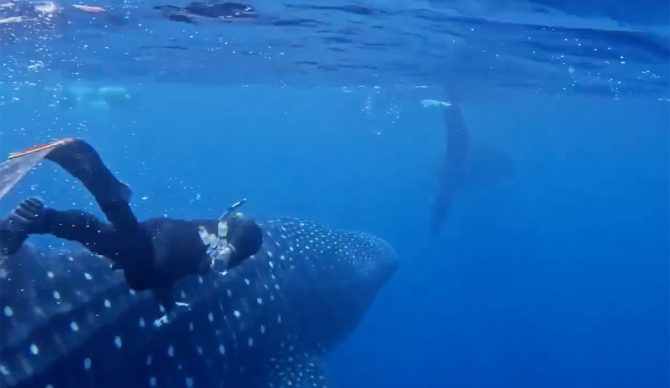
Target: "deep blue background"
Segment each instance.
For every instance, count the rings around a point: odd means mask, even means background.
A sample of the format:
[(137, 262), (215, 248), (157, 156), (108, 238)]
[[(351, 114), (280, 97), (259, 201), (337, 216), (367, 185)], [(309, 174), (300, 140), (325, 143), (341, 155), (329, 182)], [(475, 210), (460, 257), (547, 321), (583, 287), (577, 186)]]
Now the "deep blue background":
[[(253, 216), (295, 216), (375, 233), (387, 239), (401, 255), (401, 269), (383, 291), (351, 339), (329, 356), (328, 372), (337, 387), (666, 387), (668, 383), (668, 246), (668, 162), (669, 104), (655, 99), (553, 98), (511, 91), (506, 98), (465, 101), (462, 109), (473, 136), (506, 150), (514, 161), (514, 181), (486, 190), (461, 194), (439, 239), (431, 239), (428, 233), (429, 211), (444, 141), (440, 110), (421, 107), (421, 98), (442, 98), (440, 90), (401, 92), (366, 90), (344, 93), (334, 90), (303, 90), (263, 87), (225, 88), (179, 85), (146, 85), (135, 92), (136, 106), (106, 110), (82, 109), (67, 112), (47, 106), (51, 96), (42, 92), (26, 93), (21, 101), (2, 107), (2, 154), (50, 138), (79, 135), (93, 144), (119, 176), (134, 188), (134, 206), (142, 217), (165, 213), (177, 217), (215, 216), (241, 196), (250, 199), (246, 211)], [(94, 208), (87, 194), (61, 172), (45, 165), (2, 204), (2, 212), (24, 195), (36, 192), (54, 206)], [(400, 110), (400, 118), (386, 112)]]

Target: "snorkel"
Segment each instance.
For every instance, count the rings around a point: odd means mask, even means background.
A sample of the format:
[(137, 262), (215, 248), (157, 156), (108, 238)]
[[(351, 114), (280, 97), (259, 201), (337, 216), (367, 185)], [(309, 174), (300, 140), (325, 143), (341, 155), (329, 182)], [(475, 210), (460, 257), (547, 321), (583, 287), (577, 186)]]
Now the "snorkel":
[(246, 201), (246, 197), (229, 207), (219, 218), (216, 233), (209, 233), (204, 226), (199, 226), (199, 234), (202, 241), (207, 247), (207, 254), (210, 258), (210, 268), (215, 268), (216, 263), (221, 263), (227, 269), (240, 263), (230, 258), (240, 256), (235, 254), (238, 250), (231, 240), (230, 236), (231, 226), (235, 224), (244, 218), (243, 214), (237, 211)]

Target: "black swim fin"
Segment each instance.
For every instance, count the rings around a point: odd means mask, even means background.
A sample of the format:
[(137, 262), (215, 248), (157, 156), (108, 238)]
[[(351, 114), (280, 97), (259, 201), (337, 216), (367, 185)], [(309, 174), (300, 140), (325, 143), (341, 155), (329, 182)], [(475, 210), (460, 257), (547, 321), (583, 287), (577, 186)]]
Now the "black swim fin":
[(64, 140), (51, 143), (32, 147), (22, 151), (14, 152), (9, 155), (9, 159), (0, 164), (0, 199), (7, 195), (26, 175), (56, 147), (64, 144)]
[(106, 166), (95, 149), (83, 140), (74, 138), (66, 138), (49, 143), (32, 147), (9, 155), (9, 160), (0, 165), (0, 199), (8, 192), (38, 163), (43, 159), (48, 159), (58, 164), (70, 174), (82, 182), (98, 203), (108, 219), (117, 229), (133, 231), (140, 226), (128, 205), (132, 193), (129, 186), (118, 180)]

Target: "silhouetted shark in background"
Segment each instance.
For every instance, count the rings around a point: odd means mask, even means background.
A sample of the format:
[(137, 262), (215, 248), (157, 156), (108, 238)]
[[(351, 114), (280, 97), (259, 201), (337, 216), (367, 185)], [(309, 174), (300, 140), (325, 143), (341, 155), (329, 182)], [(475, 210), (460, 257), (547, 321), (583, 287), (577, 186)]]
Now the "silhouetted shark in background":
[(321, 356), (345, 338), (354, 329), (379, 289), (397, 268), (396, 254), (383, 240), (361, 233), (335, 230), (312, 223), (291, 219), (259, 221), (264, 233), (264, 245), (257, 254), (229, 272), (189, 277), (177, 283), (175, 295), (185, 304), (175, 309), (168, 318), (150, 294), (131, 292), (120, 273), (109, 270), (107, 259), (86, 253), (43, 251), (27, 245), (15, 255), (0, 259), (0, 387), (326, 387), (327, 383), (322, 370)]
[(431, 231), (433, 235), (437, 235), (445, 221), (454, 200), (459, 192), (475, 189), (488, 187), (498, 184), (511, 177), (513, 168), (511, 160), (505, 152), (486, 144), (473, 142), (464, 120), (458, 99), (452, 98), (451, 102), (443, 105), (443, 119), (445, 132), (446, 146), (438, 182), (438, 190), (433, 201), (431, 217)]

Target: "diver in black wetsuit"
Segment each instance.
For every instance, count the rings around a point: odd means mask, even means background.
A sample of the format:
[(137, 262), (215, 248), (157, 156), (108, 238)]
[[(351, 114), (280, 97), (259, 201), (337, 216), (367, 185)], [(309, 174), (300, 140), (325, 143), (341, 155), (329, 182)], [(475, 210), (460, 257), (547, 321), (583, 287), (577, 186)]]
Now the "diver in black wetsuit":
[(46, 207), (41, 200), (34, 198), (25, 199), (6, 219), (0, 221), (0, 253), (7, 255), (15, 253), (30, 234), (51, 234), (57, 237), (81, 243), (92, 252), (106, 257), (111, 260), (113, 268), (122, 269), (129, 287), (136, 290), (153, 290), (160, 302), (169, 307), (174, 303), (171, 299), (170, 286), (176, 281), (188, 275), (209, 272), (215, 263), (221, 262), (226, 270), (237, 265), (258, 251), (262, 243), (262, 234), (258, 224), (234, 211), (241, 203), (236, 204), (219, 220), (185, 220), (165, 218), (154, 218), (138, 222), (129, 205), (129, 188), (114, 177), (91, 146), (79, 140), (59, 149), (54, 149), (49, 157), (81, 181), (94, 196), (109, 222), (102, 221), (95, 216), (80, 210), (60, 211)]
[(177, 6), (167, 5), (154, 6), (153, 9), (161, 11), (163, 17), (173, 21), (191, 23), (195, 23), (199, 20), (217, 20), (221, 21), (232, 20), (251, 20), (259, 18), (257, 12), (252, 6), (246, 4), (233, 2), (219, 2), (213, 1), (203, 2), (198, 1), (189, 3), (182, 8)]
[[(80, 210), (60, 211), (46, 207), (39, 198), (25, 199), (5, 220), (0, 220), (0, 237), (2, 254), (14, 254), (30, 234), (51, 234), (57, 237), (81, 243), (92, 252), (110, 258), (115, 268), (122, 269), (130, 287), (137, 290), (160, 289), (189, 274), (204, 273), (211, 269), (214, 258), (208, 254), (208, 246), (201, 235), (203, 229), (209, 233), (218, 229), (218, 220), (185, 220), (165, 218), (152, 218), (137, 224), (119, 228), (100, 220), (96, 216)], [(225, 268), (232, 268), (257, 251), (262, 241), (262, 235), (256, 223), (235, 214), (226, 221), (229, 254), (225, 258)], [(113, 211), (131, 214), (127, 204), (118, 204), (119, 208)]]

